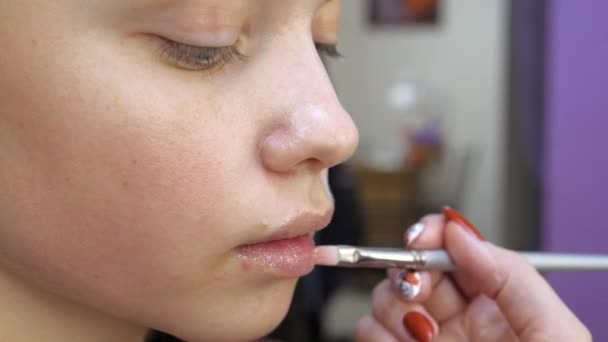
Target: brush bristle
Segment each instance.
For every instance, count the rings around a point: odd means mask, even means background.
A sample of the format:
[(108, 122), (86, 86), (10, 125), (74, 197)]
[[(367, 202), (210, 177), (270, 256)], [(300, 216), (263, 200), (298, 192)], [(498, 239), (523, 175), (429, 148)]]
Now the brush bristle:
[(315, 259), (315, 264), (323, 266), (336, 266), (339, 261), (338, 250), (338, 246), (319, 246), (316, 248)]

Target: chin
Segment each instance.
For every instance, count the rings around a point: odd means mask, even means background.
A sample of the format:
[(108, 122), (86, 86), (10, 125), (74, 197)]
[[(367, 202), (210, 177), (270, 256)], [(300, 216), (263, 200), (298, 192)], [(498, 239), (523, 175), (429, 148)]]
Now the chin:
[[(217, 310), (218, 314), (213, 318), (213, 322), (190, 320), (188, 326), (184, 326), (184, 321), (176, 321), (173, 329), (167, 330), (174, 331), (174, 335), (185, 341), (192, 342), (218, 341), (227, 342), (236, 342), (253, 341), (263, 338), (273, 331), (285, 318), (291, 303), (297, 279), (283, 281), (268, 288), (264, 291), (256, 294), (248, 293), (247, 297), (227, 305)], [(209, 312), (207, 307), (205, 311)]]

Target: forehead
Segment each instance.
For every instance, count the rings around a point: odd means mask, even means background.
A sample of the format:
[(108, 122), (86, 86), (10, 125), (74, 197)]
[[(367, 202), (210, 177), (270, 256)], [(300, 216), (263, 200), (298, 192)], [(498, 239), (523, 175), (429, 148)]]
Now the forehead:
[[(182, 27), (182, 31), (234, 29), (241, 27), (254, 21), (267, 24), (274, 22), (291, 22), (305, 20), (314, 16), (313, 29), (315, 36), (320, 35), (324, 32), (337, 31), (339, 19), (340, 0), (133, 0), (124, 2), (116, 2), (112, 5), (122, 7), (130, 18), (147, 22), (170, 24), (174, 27)], [(325, 39), (329, 41), (336, 40), (331, 38)]]
[(264, 12), (276, 9), (283, 8), (285, 13), (296, 14), (301, 11), (315, 12), (321, 8), (333, 11), (339, 8), (340, 0), (133, 0), (129, 1), (116, 1), (111, 6), (117, 6), (134, 14), (142, 15), (155, 13), (158, 14), (166, 13), (179, 14), (179, 16), (186, 18), (192, 18), (201, 16), (216, 20), (224, 20), (231, 17), (241, 19), (255, 12), (259, 13), (260, 10)]
[(281, 6), (298, 3), (303, 4), (316, 5), (315, 7), (331, 3), (339, 4), (340, 0), (132, 0), (130, 1), (118, 2), (133, 8), (153, 8), (162, 10), (163, 9), (186, 7), (187, 8), (215, 8), (220, 9), (224, 8), (245, 10), (252, 8), (264, 6), (264, 7)]
[(233, 0), (132, 0), (124, 3), (127, 9), (132, 11), (157, 12), (175, 11), (184, 14), (192, 13), (193, 14), (216, 14), (218, 15), (232, 13), (243, 12), (259, 1)]
[(163, 10), (181, 8), (224, 11), (226, 10), (235, 11), (244, 11), (256, 9), (262, 7), (268, 8), (277, 7), (284, 7), (288, 8), (299, 7), (307, 7), (312, 9), (316, 9), (331, 4), (332, 9), (340, 5), (341, 0), (132, 0), (123, 2), (119, 0), (118, 4), (123, 4), (133, 9), (150, 9)]

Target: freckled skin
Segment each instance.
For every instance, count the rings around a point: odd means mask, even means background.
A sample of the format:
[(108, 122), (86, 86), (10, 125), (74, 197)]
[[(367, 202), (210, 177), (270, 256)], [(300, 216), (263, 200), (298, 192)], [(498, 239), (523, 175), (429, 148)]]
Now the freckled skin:
[(260, 230), (264, 231), (268, 231), (271, 227), (271, 225), (269, 223), (265, 222), (261, 224), (260, 225)]
[[(26, 326), (11, 325), (2, 333), (21, 341), (30, 326), (45, 326), (50, 335), (38, 340), (70, 340), (59, 334), (79, 330), (84, 340), (126, 325), (142, 333), (150, 326), (192, 341), (219, 340), (223, 341), (254, 340), (271, 331), (282, 319), (289, 305), (297, 279), (270, 275), (251, 268), (251, 264), (238, 258), (237, 247), (263, 239), (299, 212), (326, 212), (333, 204), (326, 185), (327, 168), (350, 157), (357, 142), (356, 128), (338, 101), (312, 41), (325, 40), (336, 33), (310, 26), (317, 15), (337, 18), (337, 5), (321, 6), (321, 1), (257, 2), (246, 8), (248, 61), (231, 63), (213, 72), (195, 72), (176, 68), (159, 57), (159, 43), (151, 35), (177, 35), (168, 24), (158, 25), (128, 11), (128, 2), (95, 0), (84, 6), (77, 0), (45, 1), (0, 1), (0, 45), (11, 53), (0, 54), (0, 269), (0, 289), (18, 281), (22, 286), (10, 287), (28, 298), (45, 298), (15, 305), (13, 292), (0, 291), (0, 306), (13, 308), (30, 319)], [(197, 6), (233, 6), (242, 2), (201, 0)], [(107, 339), (131, 341), (125, 335)], [(176, 6), (189, 6), (189, 2), (170, 2)]]

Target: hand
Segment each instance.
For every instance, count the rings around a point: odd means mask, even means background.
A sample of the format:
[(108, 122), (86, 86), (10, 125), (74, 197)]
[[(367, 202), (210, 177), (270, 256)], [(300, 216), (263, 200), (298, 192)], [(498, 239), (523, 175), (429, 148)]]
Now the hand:
[(444, 208), (444, 215), (429, 215), (407, 230), (404, 236), (405, 248), (418, 249), (446, 248), (460, 270), (451, 274), (437, 271), (419, 272), (393, 269), (388, 271), (388, 277), (374, 288), (372, 295), (372, 313), (359, 321), (356, 333), (357, 341), (554, 341), (592, 341), (591, 334), (561, 300), (546, 281), (522, 256), (484, 241), (478, 231), (454, 209)]

